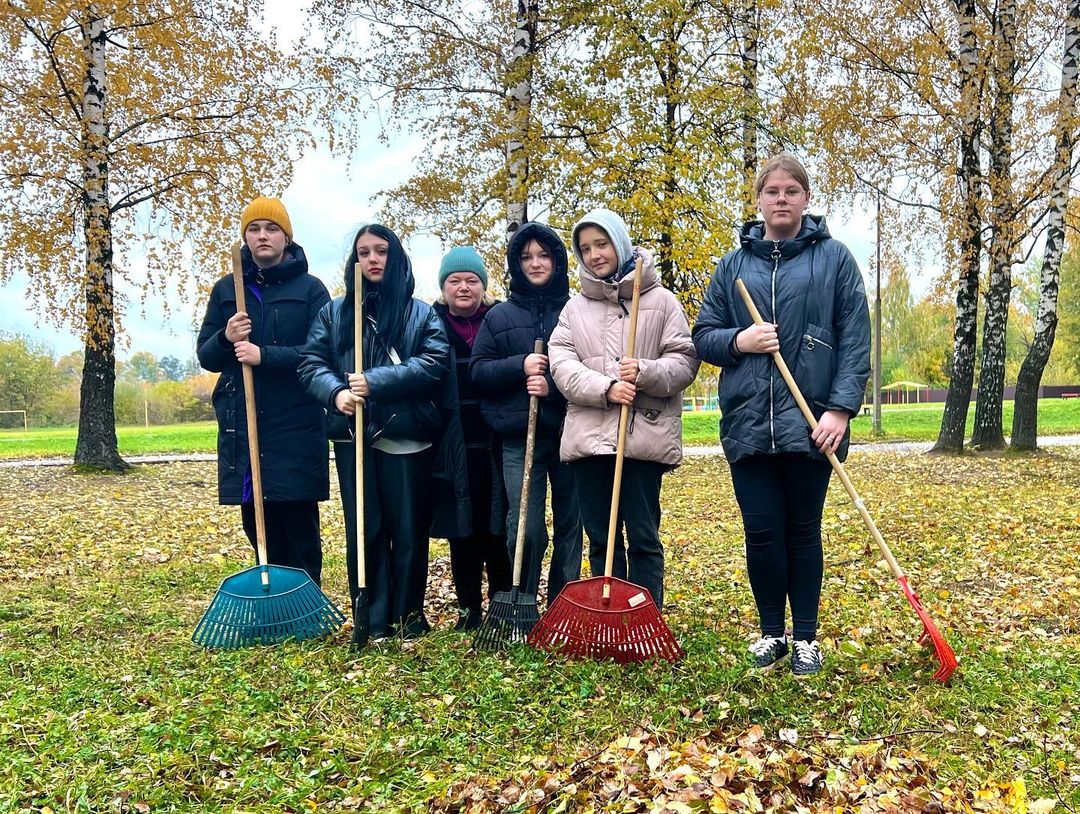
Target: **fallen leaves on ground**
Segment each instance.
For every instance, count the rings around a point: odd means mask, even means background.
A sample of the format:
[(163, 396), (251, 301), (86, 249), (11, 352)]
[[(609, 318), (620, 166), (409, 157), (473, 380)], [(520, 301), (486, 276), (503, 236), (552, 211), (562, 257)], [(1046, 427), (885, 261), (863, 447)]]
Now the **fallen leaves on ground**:
[[(206, 653), (190, 643), (191, 630), (223, 577), (253, 562), (236, 507), (218, 507), (213, 463), (144, 465), (121, 477), (41, 468), (0, 469), (0, 754), (0, 808), (64, 811), (74, 799), (93, 810), (415, 810), (432, 805), (442, 810), (643, 811), (929, 811), (1045, 811), (1060, 794), (1062, 812), (1080, 806), (1080, 542), (1080, 449), (1026, 457), (853, 453), (848, 471), (887, 541), (962, 663), (949, 685), (933, 682), (934, 655), (915, 641), (922, 629), (837, 480), (831, 486), (824, 517), (825, 573), (820, 635), (827, 657), (823, 674), (799, 681), (783, 668), (765, 676), (747, 667), (746, 645), (756, 634), (756, 611), (745, 573), (741, 522), (723, 459), (694, 459), (665, 477), (662, 502), (667, 581), (666, 619), (688, 654), (681, 663), (627, 667), (565, 660), (523, 648), (488, 654), (471, 653), (469, 637), (449, 632), (457, 615), (446, 544), (433, 543), (426, 600), (434, 635), (348, 653), (348, 627), (327, 640), (231, 653)], [(336, 497), (321, 507), (325, 589), (341, 608), (347, 607), (341, 507)]]
[(446, 814), (480, 814), (506, 810), (510, 805), (523, 812), (594, 811), (671, 813), (784, 812), (917, 812), (927, 814), (946, 812), (1051, 812), (1056, 802), (1049, 799), (1029, 800), (1023, 780), (972, 788), (942, 780), (926, 756), (893, 745), (889, 736), (858, 743), (842, 743), (840, 738), (827, 736), (800, 737), (796, 730), (782, 730), (777, 740), (766, 739), (762, 728), (756, 725), (739, 735), (717, 731), (691, 740), (670, 742), (640, 729), (614, 741), (599, 752), (567, 765), (542, 760), (510, 780), (477, 778), (455, 782), (446, 793), (430, 801), (430, 811)]

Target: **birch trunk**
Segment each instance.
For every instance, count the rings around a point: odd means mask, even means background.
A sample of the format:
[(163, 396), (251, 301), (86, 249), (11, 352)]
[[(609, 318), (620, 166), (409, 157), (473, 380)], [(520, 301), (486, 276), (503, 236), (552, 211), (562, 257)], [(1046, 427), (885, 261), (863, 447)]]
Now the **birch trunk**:
[(659, 242), (659, 258), (658, 267), (662, 284), (671, 291), (676, 289), (674, 258), (674, 233), (677, 227), (676, 220), (678, 185), (676, 164), (679, 135), (677, 131), (679, 107), (678, 95), (681, 91), (680, 65), (678, 59), (678, 35), (673, 21), (668, 28), (668, 46), (665, 50), (665, 67), (661, 75), (662, 86), (665, 90), (664, 151), (664, 176), (663, 186), (665, 201), (663, 220)]
[(1015, 49), (1016, 33), (1016, 0), (1003, 0), (999, 7), (994, 33), (995, 57), (993, 61), (995, 95), (992, 115), (989, 174), (991, 206), (990, 280), (987, 292), (982, 342), (982, 356), (971, 446), (983, 450), (1005, 448), (1002, 412), (1009, 302), (1011, 297), (1011, 271), (1015, 241), (1017, 209), (1014, 196), (1011, 173), (1015, 87), (1018, 65)]
[(753, 219), (756, 213), (756, 204), (753, 191), (753, 186), (757, 170), (757, 122), (761, 107), (758, 89), (760, 22), (760, 13), (757, 0), (743, 0), (743, 7), (740, 19), (742, 47), (741, 54), (742, 87), (743, 93), (742, 134), (743, 186), (741, 223)]
[(973, 386), (980, 268), (982, 245), (979, 183), (981, 172), (979, 153), (980, 127), (980, 97), (978, 67), (978, 43), (974, 25), (976, 9), (974, 0), (954, 0), (959, 32), (958, 58), (961, 75), (961, 117), (960, 162), (958, 180), (963, 208), (960, 241), (960, 269), (956, 297), (956, 313), (952, 367), (940, 431), (933, 452), (959, 453), (963, 449), (966, 420)]
[(1013, 449), (1036, 450), (1038, 430), (1037, 401), (1042, 376), (1053, 347), (1058, 321), (1058, 296), (1061, 259), (1065, 240), (1064, 227), (1069, 200), (1069, 189), (1072, 177), (1073, 135), (1077, 117), (1077, 82), (1080, 57), (1080, 0), (1069, 0), (1067, 9), (1065, 39), (1056, 127), (1056, 148), (1048, 215), (1048, 228), (1040, 279), (1040, 293), (1033, 341), (1019, 371), (1015, 395), (1011, 442)]
[(539, 12), (537, 0), (518, 0), (513, 46), (508, 71), (508, 87), (507, 99), (510, 130), (507, 138), (506, 157), (508, 179), (506, 207), (506, 228), (508, 241), (528, 218), (528, 153), (526, 147), (531, 116), (533, 60), (536, 46), (536, 29)]
[(114, 308), (112, 231), (108, 176), (109, 164), (108, 152), (109, 138), (106, 110), (107, 91), (105, 50), (107, 46), (104, 21), (96, 16), (91, 7), (82, 24), (85, 68), (81, 98), (81, 115), (83, 150), (84, 235), (86, 258), (86, 277), (84, 285), (86, 316), (84, 364), (80, 394), (80, 416), (74, 464), (119, 472), (129, 467), (120, 456), (115, 429), (115, 317)]

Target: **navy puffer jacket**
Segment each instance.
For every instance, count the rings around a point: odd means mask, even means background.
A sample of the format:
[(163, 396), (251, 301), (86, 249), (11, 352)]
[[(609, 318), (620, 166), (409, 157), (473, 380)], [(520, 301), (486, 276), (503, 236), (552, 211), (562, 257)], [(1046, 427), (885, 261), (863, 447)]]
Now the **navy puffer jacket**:
[[(297, 378), (297, 367), (308, 330), (320, 308), (330, 300), (326, 288), (318, 278), (308, 273), (307, 259), (302, 248), (294, 242), (287, 247), (281, 264), (261, 271), (254, 265), (247, 245), (241, 251), (247, 289), (245, 299), (253, 328), (249, 340), (261, 348), (261, 363), (252, 369), (256, 403), (263, 493), (267, 501), (311, 501), (329, 499), (328, 447), (321, 405), (307, 395)], [(229, 274), (214, 285), (197, 341), (197, 354), (201, 365), (207, 370), (220, 373), (212, 398), (218, 424), (218, 491), (221, 504), (241, 504), (245, 479), (250, 467), (242, 369), (230, 341), (224, 337), (225, 324), (237, 311), (233, 277)]]
[[(740, 234), (740, 247), (723, 257), (714, 274), (691, 336), (702, 360), (720, 366), (720, 434), (726, 457), (731, 461), (758, 454), (793, 452), (823, 459), (810, 438), (810, 429), (769, 354), (742, 354), (734, 349), (734, 336), (753, 322), (734, 284), (742, 278), (764, 319), (777, 323), (782, 355), (816, 417), (828, 410), (842, 410), (857, 416), (870, 372), (870, 323), (863, 282), (855, 260), (844, 245), (830, 237), (824, 218), (806, 215), (797, 238), (772, 242), (763, 238), (764, 224), (758, 220), (744, 225)], [(836, 455), (843, 461), (848, 451), (850, 429)]]
[[(510, 280), (510, 294), (507, 301), (497, 304), (487, 313), (473, 346), (469, 369), (473, 382), (482, 396), (482, 417), (499, 436), (523, 438), (527, 431), (529, 402), (523, 365), (525, 357), (533, 352), (535, 339), (544, 339), (545, 346), (558, 322), (561, 311), (569, 298), (568, 260), (565, 246), (555, 232), (543, 224), (528, 221), (514, 234), (506, 251)], [(554, 439), (560, 433), (566, 411), (566, 401), (548, 372), (549, 395), (538, 400), (537, 435)], [(534, 239), (547, 248), (553, 259), (553, 276), (546, 285), (539, 287), (530, 282), (521, 267), (520, 257), (522, 249)]]

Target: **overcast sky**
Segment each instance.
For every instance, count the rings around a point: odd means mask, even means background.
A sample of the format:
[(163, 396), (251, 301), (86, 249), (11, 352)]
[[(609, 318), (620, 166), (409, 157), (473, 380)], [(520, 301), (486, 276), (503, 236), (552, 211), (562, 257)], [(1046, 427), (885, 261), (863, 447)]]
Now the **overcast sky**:
[[(356, 145), (353, 172), (347, 173), (342, 161), (319, 149), (298, 161), (293, 181), (282, 196), (292, 221), (295, 239), (306, 250), (311, 270), (331, 288), (339, 279), (349, 240), (360, 223), (371, 221), (376, 213), (378, 192), (398, 184), (409, 176), (416, 156), (425, 146), (421, 141), (406, 142), (400, 139), (389, 145), (381, 144), (374, 128), (364, 143)], [(171, 355), (185, 361), (194, 355), (194, 338), (206, 304), (196, 301), (185, 303), (175, 292), (165, 295), (172, 306), (167, 317), (160, 292), (152, 292), (143, 306), (136, 295), (129, 300), (123, 322), (123, 337), (116, 353), (121, 360), (143, 349), (159, 357)], [(48, 325), (42, 314), (27, 301), (25, 275), (16, 275), (0, 289), (0, 331), (23, 334), (48, 345), (56, 356), (83, 347), (77, 333)], [(827, 212), (830, 232), (850, 248), (865, 274), (874, 250), (873, 215), (857, 211), (851, 214)], [(431, 301), (437, 294), (437, 269), (443, 249), (435, 239), (419, 236), (405, 243), (412, 258), (417, 279), (417, 295)], [(299, 32), (303, 28), (295, 3), (267, 0), (268, 21), (284, 32)], [(134, 292), (121, 290), (120, 294), (130, 296)], [(703, 277), (712, 269), (701, 269)]]

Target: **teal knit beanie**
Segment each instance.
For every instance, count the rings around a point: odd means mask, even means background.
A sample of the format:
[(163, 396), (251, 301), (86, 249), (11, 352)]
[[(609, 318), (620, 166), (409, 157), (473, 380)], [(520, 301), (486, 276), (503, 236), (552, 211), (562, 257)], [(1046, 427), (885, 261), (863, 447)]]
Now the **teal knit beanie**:
[(456, 272), (470, 272), (479, 277), (486, 291), (488, 283), (488, 277), (483, 260), (475, 248), (471, 246), (458, 246), (453, 248), (442, 258), (438, 279), (440, 289), (450, 275)]

